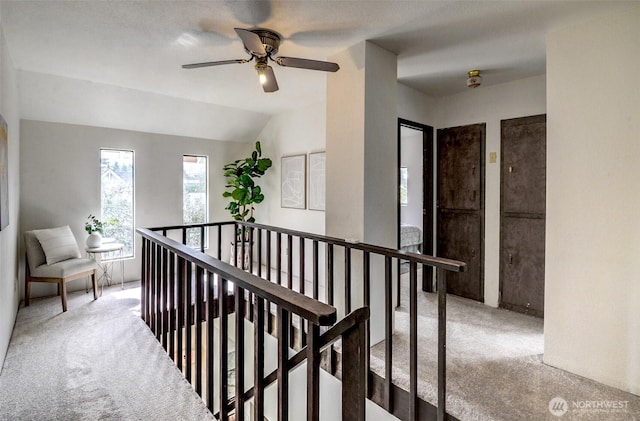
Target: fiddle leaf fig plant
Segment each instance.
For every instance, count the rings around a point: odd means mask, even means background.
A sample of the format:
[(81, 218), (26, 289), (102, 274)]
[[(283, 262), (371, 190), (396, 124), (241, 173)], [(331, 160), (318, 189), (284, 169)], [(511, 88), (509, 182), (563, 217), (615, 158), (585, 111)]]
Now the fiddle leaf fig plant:
[(264, 195), (259, 185), (256, 184), (255, 179), (261, 177), (272, 165), (271, 159), (262, 157), (262, 152), (260, 143), (258, 140), (255, 145), (255, 149), (248, 158), (242, 159), (226, 164), (223, 168), (227, 183), (223, 197), (231, 199), (228, 205), (225, 209), (229, 210), (234, 220), (238, 221), (255, 222), (253, 214), (255, 209), (253, 205), (261, 203), (264, 199)]

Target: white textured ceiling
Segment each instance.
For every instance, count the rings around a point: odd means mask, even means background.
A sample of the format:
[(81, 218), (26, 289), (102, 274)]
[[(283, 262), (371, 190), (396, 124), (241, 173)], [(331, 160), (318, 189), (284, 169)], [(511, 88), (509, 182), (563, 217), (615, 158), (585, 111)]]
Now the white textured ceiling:
[(466, 90), (465, 79), (467, 70), (481, 69), (485, 86), (545, 73), (545, 36), (550, 31), (578, 23), (626, 6), (623, 2), (603, 1), (402, 1), (334, 1), (320, 0), (294, 1), (40, 1), (3, 1), (1, 18), (11, 56), (17, 69), (124, 87), (168, 96), (271, 114), (324, 99), (327, 75), (321, 72), (273, 66), (281, 89), (273, 94), (262, 93), (252, 64), (239, 64), (190, 70), (181, 69), (181, 64), (247, 57), (233, 28), (270, 28), (284, 36), (279, 52), (283, 55), (324, 60), (335, 53), (364, 40), (370, 40), (398, 55), (398, 77), (401, 82), (429, 95), (443, 96)]

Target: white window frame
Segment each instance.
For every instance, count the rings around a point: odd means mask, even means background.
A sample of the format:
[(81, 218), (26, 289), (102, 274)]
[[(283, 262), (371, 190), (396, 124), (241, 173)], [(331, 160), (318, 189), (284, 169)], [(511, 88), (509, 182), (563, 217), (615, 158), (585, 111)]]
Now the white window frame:
[(115, 258), (128, 259), (134, 259), (136, 254), (135, 251), (135, 223), (136, 219), (135, 192), (135, 151), (130, 149), (112, 148), (100, 148), (100, 186), (101, 218), (103, 224), (107, 225), (105, 228), (105, 236), (109, 236), (109, 228), (107, 224), (107, 218), (104, 214), (104, 207), (102, 177), (102, 160), (103, 151), (111, 151), (131, 153), (132, 170), (131, 179), (131, 208), (132, 206), (131, 213), (132, 217), (131, 224), (131, 248), (130, 253), (127, 249), (125, 243), (125, 247), (122, 251), (121, 255), (113, 255), (104, 256), (102, 260), (111, 260)]
[[(183, 214), (183, 224), (189, 224), (195, 222), (187, 222), (185, 216), (185, 176), (185, 158), (189, 157), (196, 158), (203, 158), (205, 162), (205, 180), (204, 194), (205, 192), (204, 203), (205, 207), (204, 212), (205, 214), (203, 223), (207, 222), (209, 218), (209, 202), (210, 198), (209, 191), (209, 158), (207, 155), (195, 154), (183, 154), (182, 161), (182, 180), (183, 200), (182, 204)], [(205, 228), (204, 249), (208, 249), (209, 238), (208, 235), (208, 228)], [(201, 247), (191, 246), (192, 247), (198, 249)]]

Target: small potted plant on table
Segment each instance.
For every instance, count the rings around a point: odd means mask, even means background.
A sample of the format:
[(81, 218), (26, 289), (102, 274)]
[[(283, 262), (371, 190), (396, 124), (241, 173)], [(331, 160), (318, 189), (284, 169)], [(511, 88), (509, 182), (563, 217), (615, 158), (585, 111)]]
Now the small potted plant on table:
[(86, 244), (88, 248), (96, 248), (101, 246), (102, 240), (102, 235), (104, 232), (104, 226), (102, 222), (95, 216), (90, 214), (86, 223), (85, 224), (85, 230), (89, 235), (86, 240)]

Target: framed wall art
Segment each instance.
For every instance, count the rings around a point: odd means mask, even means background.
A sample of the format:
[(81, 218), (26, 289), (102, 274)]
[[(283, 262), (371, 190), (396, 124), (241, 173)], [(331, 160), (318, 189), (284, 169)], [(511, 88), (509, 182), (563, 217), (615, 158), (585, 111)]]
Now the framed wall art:
[(285, 208), (306, 209), (306, 155), (301, 155), (281, 157), (281, 207)]
[(309, 202), (308, 206), (310, 210), (314, 210), (325, 211), (326, 187), (326, 153), (324, 152), (309, 153)]

